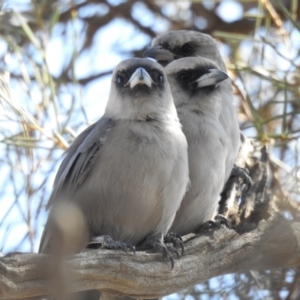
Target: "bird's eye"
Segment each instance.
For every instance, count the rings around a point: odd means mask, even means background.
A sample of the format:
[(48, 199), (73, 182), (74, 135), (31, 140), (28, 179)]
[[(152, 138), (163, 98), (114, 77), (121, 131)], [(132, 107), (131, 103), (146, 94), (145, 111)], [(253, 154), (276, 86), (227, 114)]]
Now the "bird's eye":
[(159, 84), (163, 83), (164, 79), (164, 77), (162, 73), (163, 72), (158, 71), (160, 70), (154, 69), (152, 70), (151, 70), (149, 74), (151, 75), (152, 80), (156, 83), (161, 83)]
[(182, 52), (185, 54), (190, 54), (192, 50), (192, 48), (190, 44), (187, 43), (185, 44), (181, 47)]
[(188, 72), (182, 72), (177, 76), (183, 81), (189, 81), (191, 78), (191, 74)]
[(156, 77), (158, 83), (162, 83), (163, 81), (163, 76), (159, 71)]
[(123, 75), (118, 75), (117, 78), (117, 83), (120, 85), (124, 85), (125, 81), (125, 79)]

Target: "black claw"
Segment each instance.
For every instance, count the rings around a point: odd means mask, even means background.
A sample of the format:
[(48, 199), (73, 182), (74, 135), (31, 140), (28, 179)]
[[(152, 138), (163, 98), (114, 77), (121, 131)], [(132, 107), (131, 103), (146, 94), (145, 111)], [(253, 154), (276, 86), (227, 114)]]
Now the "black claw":
[(169, 259), (171, 263), (171, 270), (173, 270), (174, 266), (174, 259), (171, 255), (169, 258)]
[[(127, 252), (127, 248), (125, 247), (123, 247), (122, 243), (118, 241), (115, 241), (115, 246), (116, 248), (121, 250)], [(113, 245), (112, 247), (114, 248)]]
[(250, 188), (252, 186), (252, 182), (251, 178), (247, 169), (235, 166), (234, 166), (231, 172), (231, 176), (242, 179), (245, 186), (244, 188), (244, 192), (247, 192)]
[(200, 225), (199, 230), (198, 228), (197, 233), (205, 232), (210, 230), (216, 228), (216, 226), (215, 222), (214, 222), (210, 220), (211, 221), (208, 221)]
[(219, 214), (215, 216), (214, 221), (211, 220), (204, 223), (200, 225), (199, 230), (198, 228), (197, 233), (206, 232), (212, 230), (219, 229), (223, 227), (225, 227), (229, 229), (231, 229), (231, 226), (229, 221), (223, 216)]
[(215, 223), (218, 228), (225, 227), (229, 229), (231, 229), (231, 227), (230, 223), (227, 219), (227, 218), (222, 215), (218, 214), (219, 215), (216, 215), (214, 219), (215, 219)]
[(171, 265), (171, 270), (173, 270), (175, 262), (174, 263), (174, 259), (173, 257), (169, 251), (168, 247), (166, 245), (163, 249), (164, 255), (163, 253), (164, 259), (165, 259), (170, 261)]
[(172, 252), (176, 253), (177, 256), (180, 257), (178, 251), (173, 247), (165, 245), (164, 240), (163, 242), (162, 235), (160, 234), (156, 234), (158, 235), (148, 237), (145, 242), (145, 245), (147, 245), (151, 246), (155, 250), (163, 254), (163, 258), (171, 262), (171, 270), (173, 270), (174, 266), (174, 259), (172, 255)]
[(120, 250), (126, 252), (129, 250), (133, 251), (135, 255), (135, 247), (129, 244), (127, 244), (123, 242), (118, 241), (114, 241), (111, 237), (107, 235), (105, 235), (101, 236), (93, 237), (91, 242), (87, 245), (87, 248), (92, 249), (98, 249), (100, 248), (105, 249)]
[(181, 259), (179, 258), (181, 257), (177, 249), (172, 246), (170, 246), (166, 245), (166, 249), (167, 249), (169, 253), (175, 253), (177, 257), (177, 259)]
[(177, 259), (180, 259), (180, 255), (177, 249), (174, 248), (174, 251), (177, 256)]
[[(181, 248), (181, 255), (180, 257), (184, 255), (184, 246), (182, 238), (180, 235), (174, 232), (170, 232), (165, 235), (164, 240), (165, 243), (172, 243), (174, 248), (177, 249), (179, 247)], [(179, 252), (177, 250), (175, 251)]]
[(135, 250), (135, 246), (130, 245), (132, 244), (127, 244), (127, 246), (131, 252), (132, 251), (134, 254), (135, 255), (136, 254)]
[(178, 245), (181, 247), (181, 256), (185, 255), (184, 254), (184, 246), (182, 242)]

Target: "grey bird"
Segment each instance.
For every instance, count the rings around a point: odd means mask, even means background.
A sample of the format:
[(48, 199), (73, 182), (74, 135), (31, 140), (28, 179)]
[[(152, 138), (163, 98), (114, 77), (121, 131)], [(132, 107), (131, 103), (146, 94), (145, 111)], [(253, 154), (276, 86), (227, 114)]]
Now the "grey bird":
[(223, 108), (223, 89), (222, 82), (228, 78), (227, 74), (221, 70), (217, 64), (208, 59), (200, 57), (192, 57), (178, 59), (168, 64), (165, 69), (171, 88), (178, 115), (188, 142), (189, 169), (190, 175), (190, 187), (185, 196), (170, 231), (183, 235), (197, 231), (202, 223), (212, 219), (215, 215), (218, 206), (219, 196), (221, 192), (228, 173), (228, 167), (226, 146), (228, 147), (228, 137), (220, 118)]
[[(210, 36), (197, 31), (180, 30), (176, 31), (170, 31), (159, 36), (152, 41), (152, 47), (144, 53), (144, 56), (153, 58), (164, 66), (175, 60), (185, 57), (198, 57), (198, 56), (210, 59), (214, 62), (221, 71), (227, 72), (226, 67), (219, 52), (217, 42)], [(233, 94), (229, 77), (218, 85), (222, 91), (221, 94), (222, 101), (219, 116), (220, 125), (225, 135), (223, 146), (223, 150), (225, 162), (225, 173), (223, 185), (224, 186), (230, 176), (240, 145), (240, 132), (237, 118), (233, 102)]]
[[(169, 230), (186, 191), (189, 182), (187, 148), (187, 141), (182, 131), (168, 82), (160, 64), (148, 59), (136, 58), (123, 61), (115, 69), (112, 76), (110, 95), (104, 114), (101, 119), (82, 132), (75, 140), (67, 151), (56, 176), (48, 207), (53, 207), (63, 199), (76, 204), (85, 218), (89, 241), (98, 236), (103, 236), (102, 242), (104, 247), (111, 248), (127, 245), (138, 245), (145, 242), (167, 255), (168, 259), (172, 260), (171, 256), (163, 242), (163, 236)], [(49, 220), (45, 227), (38, 252), (49, 253), (55, 243), (55, 237)], [(80, 243), (82, 249), (87, 245)]]

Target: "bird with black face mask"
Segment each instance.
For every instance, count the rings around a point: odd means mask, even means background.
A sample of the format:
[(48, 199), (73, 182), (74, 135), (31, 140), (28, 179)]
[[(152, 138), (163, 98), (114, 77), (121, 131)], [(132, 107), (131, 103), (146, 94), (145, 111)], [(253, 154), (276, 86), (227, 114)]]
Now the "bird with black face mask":
[[(85, 130), (78, 136), (67, 151), (56, 176), (48, 207), (55, 208), (56, 204), (62, 201), (74, 203), (80, 210), (84, 217), (88, 234), (88, 240), (101, 241), (101, 245), (106, 248), (118, 248), (119, 246), (138, 245), (145, 241), (157, 250), (163, 252), (173, 264), (172, 255), (163, 242), (162, 237), (169, 229), (186, 191), (189, 180), (188, 171), (187, 143), (179, 122), (169, 85), (161, 65), (148, 59), (140, 59), (136, 58), (126, 60), (120, 63), (113, 72), (109, 99), (103, 117)], [(41, 240), (39, 252), (50, 253), (56, 246), (55, 234), (50, 221), (48, 220)], [(82, 250), (86, 245), (85, 241), (78, 241), (75, 252)], [(98, 235), (102, 237), (97, 240)]]
[[(210, 59), (215, 63), (220, 70), (226, 72), (226, 68), (219, 51), (217, 43), (211, 36), (196, 31), (180, 30), (176, 31), (170, 31), (159, 36), (152, 41), (152, 47), (144, 53), (144, 57), (152, 57), (165, 67), (172, 61), (185, 57), (198, 57), (198, 56)], [(233, 104), (233, 94), (229, 77), (219, 84), (221, 91), (221, 101), (219, 115), (219, 122), (225, 135), (225, 138), (223, 142), (223, 150), (225, 162), (225, 174), (223, 177), (223, 187), (231, 174), (240, 145), (240, 131), (234, 105)]]
[(221, 83), (228, 78), (227, 74), (220, 70), (217, 64), (208, 59), (197, 57), (191, 58), (182, 58), (174, 61), (167, 65), (165, 69), (170, 85), (178, 115), (188, 142), (189, 172), (190, 170), (190, 187), (183, 200), (179, 210), (176, 215), (171, 231), (184, 235), (198, 230), (201, 224), (213, 218), (217, 208), (220, 194), (225, 181), (227, 164), (226, 159), (227, 153), (223, 150), (228, 138), (219, 118), (223, 108), (223, 88)]

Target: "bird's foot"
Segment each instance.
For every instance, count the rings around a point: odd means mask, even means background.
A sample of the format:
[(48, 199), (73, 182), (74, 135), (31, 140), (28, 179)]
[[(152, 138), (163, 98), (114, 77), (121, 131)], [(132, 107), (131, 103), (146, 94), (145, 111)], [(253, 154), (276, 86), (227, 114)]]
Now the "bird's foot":
[(164, 243), (172, 243), (174, 248), (177, 249), (180, 247), (181, 249), (181, 256), (185, 255), (184, 254), (184, 245), (182, 239), (182, 237), (178, 234), (174, 232), (168, 232), (164, 237)]
[[(234, 166), (231, 172), (231, 174), (225, 185), (224, 189), (221, 194), (221, 198), (219, 202), (219, 213), (224, 214), (226, 214), (228, 210), (228, 202), (230, 198), (231, 198), (233, 194), (236, 198), (236, 195), (233, 189), (234, 189), (234, 185), (238, 183), (239, 189), (239, 195), (240, 193), (243, 195), (247, 193), (250, 189), (252, 185), (252, 181), (248, 171), (247, 169), (235, 166)], [(242, 183), (239, 182), (242, 181)]]
[(121, 250), (126, 252), (131, 251), (135, 253), (135, 247), (130, 244), (118, 241), (114, 241), (109, 235), (103, 235), (101, 236), (93, 237), (91, 241), (88, 245), (87, 248), (92, 249), (100, 249), (98, 248), (104, 249), (108, 249)]
[(173, 252), (176, 254), (178, 259), (180, 258), (179, 252), (174, 247), (166, 245), (163, 240), (163, 236), (160, 234), (156, 234), (158, 235), (151, 236), (146, 239), (145, 244), (152, 247), (154, 250), (163, 254), (164, 259), (170, 261), (171, 265), (171, 271), (174, 267), (174, 259), (172, 253)]
[(215, 225), (216, 223), (217, 228), (223, 228), (221, 227), (231, 229), (231, 225), (227, 218), (220, 214), (217, 214), (214, 219)]
[(215, 216), (214, 221), (211, 220), (204, 223), (200, 225), (199, 230), (198, 228), (197, 233), (201, 233), (222, 228), (226, 228), (230, 229), (231, 227), (231, 226), (228, 220), (222, 215), (219, 214)]
[(229, 176), (234, 177), (240, 179), (242, 179), (244, 186), (245, 184), (244, 191), (245, 192), (247, 192), (250, 188), (252, 186), (252, 182), (251, 178), (247, 169), (235, 166), (234, 166), (231, 172), (231, 175)]

